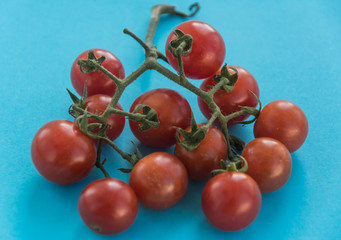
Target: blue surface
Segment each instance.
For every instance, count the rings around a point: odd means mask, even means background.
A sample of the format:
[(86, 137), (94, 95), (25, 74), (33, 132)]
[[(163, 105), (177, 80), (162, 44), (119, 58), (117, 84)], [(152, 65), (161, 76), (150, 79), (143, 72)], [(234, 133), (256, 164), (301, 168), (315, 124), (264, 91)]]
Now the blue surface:
[[(0, 192), (0, 239), (202, 239), (341, 239), (341, 216), (340, 155), (341, 81), (340, 77), (341, 55), (341, 1), (296, 1), (292, 0), (278, 1), (201, 1), (202, 10), (192, 19), (202, 20), (214, 26), (225, 39), (227, 48), (226, 62), (247, 68), (258, 81), (263, 104), (278, 99), (285, 99), (295, 102), (306, 112), (310, 126), (309, 135), (303, 147), (293, 154), (293, 169), (291, 178), (283, 188), (276, 192), (264, 195), (261, 211), (255, 222), (245, 230), (234, 233), (221, 232), (210, 226), (203, 216), (200, 205), (200, 196), (204, 183), (190, 182), (187, 193), (181, 202), (168, 210), (158, 211), (150, 210), (141, 206), (136, 221), (130, 229), (117, 236), (105, 237), (95, 234), (82, 223), (77, 210), (77, 199), (82, 189), (90, 182), (101, 177), (101, 173), (96, 169), (84, 180), (72, 186), (58, 186), (48, 182), (39, 175), (33, 166), (30, 156), (30, 145), (35, 132), (45, 123), (54, 119), (71, 119), (67, 112), (70, 102), (65, 88), (72, 89), (69, 74), (72, 63), (78, 54), (90, 48), (102, 48), (112, 51), (123, 62), (127, 75), (138, 67), (143, 60), (143, 51), (135, 41), (122, 33), (123, 28), (128, 28), (143, 38), (149, 22), (150, 8), (159, 1), (64, 1), (0, 1), (0, 95), (1, 109), (0, 166), (1, 185)], [(124, 109), (128, 109), (136, 97), (148, 89), (163, 87), (176, 89), (189, 99), (198, 122), (205, 120), (198, 109), (195, 96), (177, 86), (155, 72), (147, 72), (126, 90), (120, 101)], [(164, 43), (171, 29), (184, 20), (178, 17), (165, 17), (160, 23), (155, 39), (156, 46), (164, 52)], [(129, 176), (116, 171), (118, 167), (128, 166), (113, 150), (106, 148), (103, 154), (111, 159), (107, 165), (111, 175), (127, 181)], [(124, 133), (116, 142), (124, 151), (131, 152), (133, 148), (129, 141), (134, 139), (127, 124)], [(252, 139), (252, 126), (234, 127), (231, 131), (248, 142)], [(192, 1), (168, 1), (186, 11)], [(144, 155), (155, 150), (140, 145)], [(171, 148), (163, 150), (172, 152)]]

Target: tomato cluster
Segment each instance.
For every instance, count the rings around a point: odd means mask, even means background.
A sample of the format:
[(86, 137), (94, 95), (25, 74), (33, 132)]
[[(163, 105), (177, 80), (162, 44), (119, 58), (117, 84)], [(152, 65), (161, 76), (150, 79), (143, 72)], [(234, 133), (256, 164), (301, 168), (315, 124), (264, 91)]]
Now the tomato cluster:
[[(129, 118), (129, 125), (132, 132), (140, 142), (149, 146), (160, 148), (169, 147), (175, 145), (174, 154), (158, 151), (143, 157), (130, 154), (121, 154), (130, 160), (133, 166), (130, 172), (129, 183), (107, 176), (91, 183), (80, 194), (78, 205), (80, 215), (86, 225), (95, 232), (102, 234), (117, 234), (129, 228), (133, 223), (138, 213), (138, 202), (151, 209), (163, 209), (168, 208), (179, 202), (186, 192), (189, 179), (207, 181), (202, 193), (202, 210), (208, 221), (217, 228), (226, 231), (238, 231), (248, 226), (256, 219), (261, 207), (261, 194), (275, 191), (282, 187), (290, 177), (292, 166), (291, 152), (296, 151), (304, 142), (308, 133), (308, 121), (302, 110), (296, 104), (283, 100), (273, 101), (265, 106), (260, 112), (255, 109), (259, 102), (259, 89), (256, 79), (245, 69), (238, 66), (222, 66), (225, 58), (225, 44), (219, 32), (208, 24), (200, 21), (186, 21), (175, 28), (191, 37), (191, 49), (182, 58), (182, 65), (168, 48), (179, 36), (171, 32), (166, 43), (166, 56), (170, 65), (181, 75), (181, 67), (186, 78), (204, 79), (197, 91), (199, 107), (209, 123), (196, 124), (193, 118), (191, 107), (186, 98), (174, 90), (162, 88), (150, 90), (137, 97), (128, 112), (124, 112), (118, 100), (112, 105), (115, 94), (118, 88), (112, 79), (124, 80), (125, 74), (123, 66), (117, 57), (108, 51), (101, 49), (91, 49), (92, 58), (99, 62), (101, 66), (114, 76), (109, 75), (100, 70), (94, 61), (89, 63), (88, 67), (93, 69), (87, 72), (80, 61), (87, 61), (88, 50), (78, 56), (71, 68), (71, 80), (76, 92), (82, 96), (79, 100), (71, 96), (76, 104), (71, 112), (76, 121), (57, 120), (47, 123), (37, 132), (32, 141), (31, 154), (33, 162), (39, 173), (49, 181), (59, 184), (71, 184), (81, 180), (87, 176), (94, 166), (104, 168), (100, 159), (100, 149), (105, 142), (112, 146), (125, 127), (125, 117)], [(254, 139), (238, 152), (233, 145), (234, 140), (227, 133), (226, 128), (239, 123), (246, 123), (251, 108), (257, 112), (254, 127)], [(151, 121), (157, 117), (157, 127), (150, 127)], [(189, 149), (190, 143), (200, 140), (195, 146)], [(227, 122), (220, 120), (233, 115)], [(221, 83), (220, 88), (214, 88)], [(211, 98), (207, 97), (213, 91)], [(219, 81), (226, 81), (225, 85)]]

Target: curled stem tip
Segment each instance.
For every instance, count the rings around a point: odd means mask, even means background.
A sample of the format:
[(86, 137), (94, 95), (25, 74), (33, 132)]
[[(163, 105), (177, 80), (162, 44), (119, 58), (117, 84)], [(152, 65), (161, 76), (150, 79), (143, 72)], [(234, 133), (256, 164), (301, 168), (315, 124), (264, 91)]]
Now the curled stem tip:
[(200, 7), (199, 3), (192, 3), (194, 4), (190, 5), (189, 10), (192, 12), (189, 14), (187, 14), (183, 12), (179, 11), (175, 11), (174, 14), (184, 17), (191, 17), (193, 16), (199, 11)]

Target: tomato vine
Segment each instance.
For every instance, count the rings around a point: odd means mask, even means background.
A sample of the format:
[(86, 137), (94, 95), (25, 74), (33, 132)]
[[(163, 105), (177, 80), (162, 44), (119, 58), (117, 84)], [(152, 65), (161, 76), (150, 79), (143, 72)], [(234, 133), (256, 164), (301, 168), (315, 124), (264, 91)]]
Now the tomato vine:
[[(73, 103), (69, 108), (69, 114), (75, 118), (74, 122), (63, 120), (55, 120), (43, 126), (34, 137), (31, 148), (32, 159), (38, 171), (47, 179), (58, 184), (69, 184), (82, 180), (94, 166), (101, 170), (105, 178), (91, 183), (81, 194), (78, 204), (80, 214), (86, 224), (93, 230), (101, 234), (114, 234), (124, 231), (134, 222), (138, 209), (137, 199), (145, 206), (156, 209), (164, 209), (176, 204), (186, 193), (189, 178), (196, 180), (206, 180), (213, 176), (205, 186), (202, 196), (202, 209), (208, 221), (218, 228), (227, 231), (237, 231), (250, 225), (259, 213), (261, 202), (261, 192), (272, 192), (282, 187), (290, 177), (291, 169), (291, 161), (290, 152), (296, 151), (305, 141), (308, 131), (308, 122), (304, 113), (298, 106), (288, 101), (280, 100), (270, 103), (262, 110), (257, 82), (249, 72), (240, 67), (223, 65), (225, 54), (225, 45), (220, 34), (211, 26), (201, 21), (188, 21), (181, 24), (169, 35), (166, 44), (166, 55), (159, 51), (153, 43), (158, 23), (162, 15), (166, 14), (184, 17), (192, 17), (199, 11), (200, 5), (196, 3), (189, 6), (190, 14), (175, 10), (175, 6), (160, 4), (153, 7), (145, 41), (126, 28), (123, 32), (135, 40), (144, 50), (145, 56), (144, 60), (138, 68), (127, 76), (120, 61), (111, 53), (102, 49), (93, 49), (82, 53), (73, 64), (71, 72), (71, 79), (75, 89), (82, 96), (78, 97), (67, 89)], [(185, 98), (172, 89), (153, 89), (136, 98), (129, 111), (123, 111), (119, 101), (126, 88), (148, 70), (155, 71), (197, 96), (200, 109), (207, 119), (206, 123), (197, 124), (190, 105)], [(135, 144), (135, 153), (128, 153), (119, 148), (114, 141), (121, 133), (125, 124), (127, 118), (132, 132), (142, 143), (155, 147), (167, 147), (175, 144), (174, 155), (162, 152), (155, 152), (144, 157)], [(102, 159), (102, 149), (104, 144), (108, 145), (133, 167), (117, 169), (130, 174), (129, 185), (117, 179), (111, 178), (105, 167), (106, 158)], [(228, 127), (237, 124), (250, 124), (254, 122), (254, 137), (261, 137), (245, 145), (239, 138), (230, 134)], [(197, 79), (205, 79), (200, 87), (196, 87), (188, 78)], [(205, 68), (205, 57), (210, 58), (210, 66), (201, 73), (195, 68)], [(158, 60), (166, 62), (175, 69), (177, 74), (161, 64)], [(195, 41), (203, 36), (202, 48), (197, 46), (201, 44)], [(200, 34), (208, 29), (214, 35)], [(125, 214), (116, 214), (123, 206)], [(245, 202), (249, 207), (241, 211)], [(110, 195), (115, 201), (108, 199), (105, 195)], [(219, 124), (221, 129), (214, 127), (214, 123)], [(250, 116), (254, 117), (250, 120), (245, 119)], [(124, 203), (121, 207), (120, 197)]]
[[(213, 113), (211, 117), (204, 127), (196, 128), (186, 135), (182, 145), (188, 150), (192, 150), (198, 146), (205, 137), (207, 130), (217, 118), (220, 121), (223, 133), (225, 137), (227, 145), (229, 161), (240, 161), (240, 158), (235, 156), (228, 131), (227, 124), (229, 120), (237, 116), (248, 114), (257, 117), (259, 113), (260, 109), (244, 106), (239, 106), (240, 110), (224, 117), (219, 107), (214, 101), (213, 97), (216, 91), (223, 89), (228, 92), (232, 91), (238, 75), (238, 71), (234, 69), (234, 73), (230, 74), (225, 64), (221, 73), (215, 76), (216, 85), (210, 91), (206, 92), (197, 87), (186, 78), (184, 71), (182, 58), (191, 52), (192, 46), (192, 37), (183, 33), (179, 30), (175, 30), (174, 34), (178, 37), (169, 43), (168, 48), (178, 61), (179, 66), (179, 74), (174, 73), (162, 65), (156, 60), (160, 59), (166, 61), (168, 59), (152, 44), (157, 25), (161, 16), (165, 14), (178, 15), (184, 17), (190, 17), (195, 15), (200, 8), (198, 4), (194, 4), (190, 6), (190, 10), (195, 9), (191, 14), (186, 14), (182, 12), (176, 11), (174, 6), (163, 4), (152, 7), (152, 15), (146, 37), (146, 41), (144, 41), (128, 29), (124, 29), (123, 33), (127, 34), (137, 41), (143, 48), (145, 52), (145, 60), (139, 67), (124, 79), (120, 79), (101, 65), (105, 60), (104, 56), (97, 58), (91, 49), (88, 54), (88, 59), (84, 60), (77, 60), (81, 71), (85, 74), (99, 70), (111, 79), (116, 85), (116, 91), (107, 108), (101, 115), (95, 115), (82, 108), (81, 100), (75, 100), (73, 93), (71, 96), (74, 101), (70, 108), (70, 113), (75, 116), (73, 112), (79, 112), (83, 115), (78, 115), (76, 121), (83, 132), (90, 137), (101, 139), (98, 145), (98, 150), (102, 149), (100, 146), (104, 140), (112, 147), (125, 159), (129, 161), (132, 165), (136, 164), (139, 158), (136, 154), (129, 154), (124, 152), (106, 136), (104, 130), (107, 126), (105, 123), (111, 114), (123, 115), (129, 119), (143, 124), (143, 131), (152, 128), (157, 128), (159, 124), (155, 110), (147, 106), (137, 106), (133, 112), (126, 112), (115, 108), (126, 87), (131, 84), (147, 70), (155, 70), (169, 79), (174, 82), (200, 97), (209, 106)], [(86, 123), (88, 118), (94, 118), (100, 123), (95, 125)], [(100, 128), (100, 131), (96, 134), (91, 133), (94, 128)], [(98, 159), (97, 166), (103, 171), (103, 166)], [(144, 113), (135, 113), (140, 107)], [(84, 92), (83, 99), (86, 99), (86, 86)], [(178, 133), (183, 134), (183, 130), (178, 128)], [(245, 124), (253, 122), (253, 121), (243, 122)], [(258, 96), (254, 95), (259, 103)], [(108, 172), (103, 172), (107, 176)]]

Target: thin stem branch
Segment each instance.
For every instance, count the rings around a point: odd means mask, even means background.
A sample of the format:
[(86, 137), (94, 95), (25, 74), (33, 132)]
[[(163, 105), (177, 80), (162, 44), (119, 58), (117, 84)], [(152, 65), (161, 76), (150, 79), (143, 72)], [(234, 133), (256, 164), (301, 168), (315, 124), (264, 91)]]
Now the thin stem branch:
[(99, 139), (98, 144), (97, 151), (97, 155), (96, 162), (95, 166), (101, 170), (106, 178), (110, 178), (110, 175), (109, 174), (104, 167), (101, 161), (101, 157), (102, 147), (103, 140), (101, 139)]
[(115, 114), (125, 116), (132, 120), (136, 121), (140, 121), (143, 117), (146, 117), (142, 114), (138, 113), (133, 113), (124, 111), (114, 108), (110, 108), (109, 110), (108, 108), (108, 113), (113, 114)]
[(121, 155), (121, 157), (131, 163), (132, 163), (131, 155), (127, 153), (122, 150), (113, 142), (109, 139), (107, 138), (103, 138), (103, 140), (105, 140), (115, 151)]
[(113, 74), (105, 68), (100, 64), (93, 60), (91, 61), (93, 65), (97, 67), (98, 69), (99, 70), (109, 77), (109, 78), (113, 80), (117, 86), (121, 85), (121, 80), (118, 78)]
[(132, 32), (126, 28), (122, 31), (126, 34), (127, 34), (137, 41), (144, 49), (146, 52), (150, 51), (150, 47), (152, 46), (150, 46), (144, 42)]
[(112, 99), (109, 105), (106, 110), (105, 110), (101, 116), (105, 121), (106, 123), (106, 121), (111, 114), (109, 109), (111, 108), (115, 108), (118, 102), (126, 87), (128, 86), (146, 71), (148, 70), (147, 64), (145, 61), (138, 69), (133, 72), (127, 77), (121, 81), (119, 87), (118, 85), (115, 94)]
[(221, 123), (222, 131), (225, 137), (226, 143), (227, 143), (228, 157), (229, 160), (232, 161), (234, 160), (234, 158), (231, 146), (230, 139), (228, 132), (227, 122), (223, 117), (222, 115), (219, 119), (220, 119)]
[(208, 93), (210, 96), (214, 96), (215, 92), (216, 92), (221, 89), (221, 87), (227, 84), (229, 80), (226, 78), (222, 78), (221, 80), (208, 91)]
[(156, 62), (155, 62), (152, 67), (152, 69), (156, 70), (158, 72), (171, 80), (176, 83), (192, 92), (198, 96), (204, 99), (207, 99), (208, 95), (207, 92), (203, 91), (199, 88), (194, 85), (187, 80), (186, 82), (182, 84), (179, 76), (160, 64)]
[(194, 10), (192, 13), (188, 14), (185, 13), (180, 11), (177, 11), (175, 6), (168, 5), (164, 4), (160, 4), (156, 5), (152, 8), (152, 13), (148, 28), (146, 37), (145, 42), (148, 46), (152, 46), (157, 26), (159, 22), (161, 15), (166, 14), (177, 15), (183, 17), (191, 17), (195, 15), (198, 11), (200, 7), (198, 3), (197, 3), (190, 5), (190, 12), (193, 8)]

